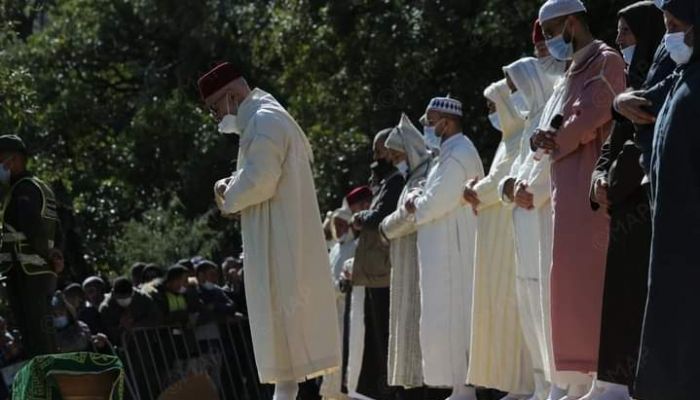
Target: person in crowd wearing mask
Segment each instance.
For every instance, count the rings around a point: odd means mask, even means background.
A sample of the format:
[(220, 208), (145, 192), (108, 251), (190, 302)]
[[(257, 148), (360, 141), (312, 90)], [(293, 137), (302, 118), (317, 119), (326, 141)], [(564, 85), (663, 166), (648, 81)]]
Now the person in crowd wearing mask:
[(101, 333), (92, 335), (88, 326), (84, 322), (77, 319), (75, 310), (65, 299), (61, 292), (57, 291), (52, 299), (51, 303), (53, 314), (53, 326), (56, 338), (57, 347), (57, 351), (61, 353), (67, 353), (87, 351), (96, 351), (100, 349), (104, 349), (109, 343), (107, 336)]
[(248, 267), (245, 276), (246, 286), (257, 289), (246, 293), (257, 369), (262, 383), (276, 383), (275, 400), (295, 399), (298, 389), (297, 382), (329, 373), (340, 366), (340, 342), (334, 306), (334, 292), (311, 167), (313, 153), (309, 142), (301, 128), (273, 96), (258, 88), (251, 90), (241, 73), (231, 63), (221, 63), (198, 80), (201, 98), (219, 122), (219, 132), (241, 135), (237, 169), (231, 177), (218, 181), (215, 185), (215, 198), (221, 212), (226, 215), (240, 214), (243, 240)]
[[(619, 53), (602, 42), (594, 39), (587, 22), (586, 8), (580, 0), (549, 0), (540, 7), (539, 17), (550, 53), (559, 60), (572, 60), (571, 65), (565, 77), (557, 87), (550, 101), (562, 118), (562, 124), (556, 132), (538, 130), (533, 137), (532, 145), (548, 153), (551, 161), (552, 200), (554, 212), (551, 288), (552, 337), (556, 371), (578, 372), (590, 382), (590, 374), (597, 371), (605, 266), (608, 238), (609, 219), (605, 210), (593, 211), (590, 206), (590, 178), (602, 146), (612, 128), (612, 104), (614, 97), (625, 89), (625, 63)], [(547, 127), (552, 122), (544, 120), (542, 126)]]
[(430, 101), (424, 117), (425, 125), (433, 128), (441, 140), (440, 154), (429, 172), (423, 191), (411, 192), (403, 205), (408, 213), (413, 215), (418, 231), (417, 238), (421, 299), (420, 341), (423, 359), (424, 382), (427, 386), (453, 388), (450, 400), (475, 400), (476, 396), (474, 387), (465, 386), (468, 365), (473, 281), (473, 262), (475, 255), (477, 220), (472, 211), (463, 205), (462, 194), (465, 183), (471, 179), (483, 177), (483, 167), (478, 152), (472, 143), (462, 132), (462, 102), (449, 97), (437, 97)]
[(203, 315), (201, 315), (199, 321), (212, 320), (220, 320), (236, 316), (237, 308), (233, 301), (228, 297), (223, 289), (218, 284), (220, 276), (219, 271), (219, 267), (208, 259), (197, 264), (196, 269), (196, 277), (198, 284), (197, 291), (202, 305)]
[(388, 387), (387, 363), (389, 334), (390, 284), (391, 267), (389, 249), (379, 234), (379, 226), (382, 220), (396, 209), (405, 181), (403, 175), (392, 165), (385, 143), (392, 128), (382, 130), (375, 135), (373, 143), (373, 158), (380, 183), (369, 209), (355, 213), (350, 224), (359, 232), (358, 243), (354, 258), (352, 279), (353, 285), (365, 286), (365, 343), (362, 368), (357, 392), (376, 400), (389, 399), (395, 395), (395, 391)]
[(487, 176), (480, 180), (472, 179), (464, 188), (464, 199), (471, 204), (473, 211), (478, 214), (477, 246), (474, 279), (474, 288), (472, 312), (472, 331), (470, 347), (469, 371), (467, 381), (475, 385), (496, 389), (509, 393), (503, 400), (512, 400), (530, 397), (534, 391), (532, 364), (520, 324), (516, 292), (515, 249), (512, 221), (512, 209), (501, 202), (498, 189), (500, 181), (508, 174), (519, 153), (525, 118), (528, 113), (528, 106), (525, 98), (512, 83), (509, 77), (490, 85), (484, 90), (490, 120), (494, 128), (503, 134)]
[(104, 281), (101, 277), (97, 276), (90, 276), (83, 281), (82, 286), (83, 290), (85, 293), (86, 301), (88, 306), (98, 308), (104, 299), (105, 295), (106, 285)]
[(85, 322), (90, 328), (93, 334), (97, 333), (103, 330), (99, 313), (99, 308), (104, 299), (106, 287), (104, 280), (97, 276), (90, 276), (83, 281), (82, 287), (85, 294), (86, 301), (84, 306), (80, 311), (80, 315), (81, 321)]
[[(364, 311), (365, 287), (357, 285), (353, 286), (352, 277), (352, 271), (355, 257), (347, 259), (342, 268), (338, 285), (341, 290), (346, 293), (345, 329), (343, 333), (344, 348), (343, 369), (343, 376), (342, 381), (345, 383), (348, 395), (352, 399), (366, 400), (370, 399), (357, 392), (360, 373), (362, 368), (365, 334), (365, 322)], [(367, 186), (360, 186), (350, 191), (344, 198), (344, 202), (353, 214), (369, 209), (372, 203), (373, 191)]]
[(106, 297), (99, 310), (105, 331), (106, 335), (113, 344), (117, 345), (121, 344), (122, 335), (127, 332), (136, 327), (153, 326), (160, 324), (162, 316), (152, 298), (133, 286), (132, 282), (127, 277), (120, 277), (114, 280), (111, 292)]
[(532, 34), (533, 53), (539, 65), (540, 69), (554, 81), (558, 80), (565, 72), (567, 68), (567, 61), (558, 60), (551, 55), (548, 49), (540, 21), (537, 19), (534, 23)]
[[(341, 276), (343, 267), (346, 261), (353, 258), (357, 244), (355, 233), (350, 226), (350, 222), (352, 218), (352, 213), (345, 200), (342, 206), (331, 213), (330, 220), (330, 225), (331, 237), (334, 243), (329, 253), (330, 264), (333, 278), (336, 290), (336, 306), (338, 318), (337, 322), (344, 339), (346, 302), (346, 295), (341, 284), (342, 278)], [(326, 399), (343, 399), (347, 396), (343, 393), (343, 372), (342, 369), (328, 375), (323, 378), (323, 383), (320, 389), (321, 396)], [(346, 340), (342, 340), (340, 349), (342, 350), (346, 344)]]
[(700, 241), (700, 157), (700, 136), (696, 133), (700, 121), (700, 53), (697, 38), (697, 27), (700, 22), (700, 4), (694, 0), (666, 0), (663, 5), (667, 33), (664, 40), (671, 56), (679, 66), (678, 78), (668, 96), (656, 123), (650, 173), (652, 194), (654, 203), (648, 302), (644, 321), (641, 351), (635, 386), (635, 397), (644, 400), (659, 400), (663, 399), (688, 400), (697, 398), (697, 378), (700, 374), (700, 368), (696, 362), (700, 357), (700, 346), (697, 339), (700, 334), (700, 325), (694, 317), (700, 305), (700, 297), (694, 287), (700, 276), (695, 248)]
[[(650, 242), (651, 238), (651, 216), (647, 189), (642, 184), (645, 175), (640, 163), (641, 152), (634, 142), (634, 127), (629, 120), (616, 120), (611, 136), (605, 143), (591, 180), (591, 203), (594, 209), (601, 207), (607, 210), (611, 217), (605, 283), (598, 368), (598, 386), (584, 400), (629, 400), (634, 379), (639, 352), (640, 338), (647, 293)], [(628, 66), (628, 84), (635, 90), (640, 88), (647, 74), (657, 48), (665, 31), (662, 13), (651, 1), (643, 1), (624, 8), (618, 14), (618, 35), (616, 41)]]
[[(380, 233), (390, 244), (390, 261), (392, 266), (391, 281), (389, 327), (389, 367), (388, 371), (389, 385), (409, 389), (422, 399), (423, 387), (422, 357), (419, 337), (420, 319), (420, 293), (417, 246), (417, 232), (414, 219), (407, 213), (405, 207), (399, 207), (380, 223)], [(429, 170), (432, 165), (432, 158), (426, 146), (423, 135), (411, 122), (407, 115), (402, 114), (399, 124), (390, 132), (385, 144), (391, 161), (395, 166), (407, 165), (406, 183), (397, 204), (403, 204), (410, 193), (422, 190)]]
[(85, 294), (83, 290), (81, 285), (77, 283), (72, 283), (63, 288), (63, 293), (66, 301), (75, 309), (78, 314), (78, 318), (81, 319), (80, 314), (81, 310), (85, 307)]
[(543, 120), (552, 118), (553, 109), (545, 110), (546, 105), (554, 90), (554, 82), (560, 78), (545, 71), (539, 59), (523, 58), (505, 67), (504, 71), (512, 85), (524, 98), (527, 113), (519, 153), (508, 175), (500, 181), (498, 191), (504, 204), (514, 207), (512, 212), (515, 241), (516, 263), (515, 281), (520, 320), (526, 343), (530, 353), (534, 371), (535, 392), (530, 400), (558, 399), (565, 395), (566, 384), (558, 380), (553, 364), (551, 345), (550, 324), (549, 311), (549, 269), (551, 265), (552, 225), (550, 195), (550, 166), (547, 158), (537, 162), (530, 148), (529, 139)]
[(73, 308), (76, 312), (77, 318), (81, 321), (85, 322), (90, 328), (92, 334), (96, 334), (100, 332), (102, 328), (98, 307), (88, 306), (88, 302), (86, 300), (86, 295), (82, 286), (77, 283), (72, 283), (64, 288), (63, 293), (65, 299)]
[(538, 59), (542, 59), (551, 56), (548, 49), (546, 45), (546, 40), (542, 31), (541, 23), (540, 23), (539, 19), (534, 22), (532, 34), (532, 41), (534, 48), (534, 56)]
[(145, 268), (147, 263), (141, 262), (134, 262), (130, 268), (130, 277), (134, 287), (139, 287), (143, 282), (143, 277)]
[[(629, 86), (628, 90), (617, 96), (614, 103), (615, 115), (617, 121), (630, 121), (635, 124), (635, 132), (634, 139), (636, 144), (642, 153), (641, 164), (645, 174), (644, 184), (648, 188), (650, 164), (655, 123), (656, 118), (675, 79), (671, 75), (677, 66), (665, 46), (665, 41), (662, 40), (654, 55), (653, 61), (646, 76), (637, 74), (629, 76)], [(664, 0), (654, 0), (654, 4), (660, 9)], [(643, 72), (645, 69), (632, 68), (632, 72)], [(640, 87), (639, 80), (643, 80)], [(668, 78), (669, 82), (663, 82)]]
[(8, 301), (15, 321), (23, 334), (24, 347), (29, 356), (51, 353), (56, 350), (55, 338), (51, 332), (45, 328), (46, 321), (51, 319), (50, 301), (56, 288), (57, 274), (62, 273), (63, 263), (56, 263), (53, 254), (60, 254), (60, 238), (55, 195), (48, 185), (33, 175), (27, 169), (29, 153), (23, 140), (15, 135), (2, 135), (0, 139), (0, 183), (9, 187), (9, 191), (6, 195), (3, 211), (2, 260), (0, 264), (0, 273), (7, 277)]
[(18, 339), (13, 336), (8, 330), (7, 321), (2, 317), (0, 317), (0, 368), (3, 368), (21, 359), (23, 351)]
[(166, 324), (187, 325), (193, 322), (195, 314), (199, 311), (199, 304), (189, 302), (186, 296), (187, 290), (187, 268), (177, 264), (168, 268), (165, 277), (157, 282), (152, 289), (146, 290), (146, 294), (152, 297), (159, 309), (160, 313), (163, 317), (163, 322)]
[(141, 285), (136, 286), (140, 288), (144, 288), (147, 286), (152, 286), (155, 282), (155, 281), (163, 276), (162, 268), (156, 264), (151, 263), (146, 265), (144, 269), (143, 276), (143, 280)]
[(244, 257), (244, 253), (242, 253), (237, 257), (228, 257), (222, 264), (222, 268), (225, 284), (223, 289), (236, 306), (238, 312), (244, 315), (247, 315), (247, 307), (245, 297), (245, 291), (243, 275), (244, 271), (243, 267)]

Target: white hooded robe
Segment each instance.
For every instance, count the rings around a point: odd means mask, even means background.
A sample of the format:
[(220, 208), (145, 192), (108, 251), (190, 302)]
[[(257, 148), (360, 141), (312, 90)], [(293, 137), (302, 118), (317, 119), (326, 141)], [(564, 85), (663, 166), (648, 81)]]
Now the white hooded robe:
[(495, 156), (488, 175), (473, 188), (479, 196), (476, 264), (474, 274), (474, 296), (473, 300), (471, 349), (467, 382), (474, 385), (496, 389), (513, 394), (528, 395), (534, 392), (534, 383), (531, 357), (526, 345), (520, 321), (516, 289), (515, 249), (512, 216), (512, 209), (501, 202), (498, 190), (500, 180), (508, 174), (519, 152), (524, 124), (524, 120), (514, 108), (510, 99), (510, 89), (504, 79), (486, 88), (485, 97), (495, 103), (502, 131), (502, 139)]

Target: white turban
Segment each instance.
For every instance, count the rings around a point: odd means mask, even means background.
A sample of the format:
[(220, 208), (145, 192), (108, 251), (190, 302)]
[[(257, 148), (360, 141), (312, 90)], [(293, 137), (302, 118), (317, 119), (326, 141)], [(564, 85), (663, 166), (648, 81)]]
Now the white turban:
[(584, 4), (579, 0), (547, 0), (541, 7), (539, 13), (539, 19), (541, 23), (560, 17), (575, 14), (581, 12), (586, 12), (587, 10)]
[(406, 114), (403, 112), (398, 126), (393, 129), (386, 140), (385, 145), (388, 148), (406, 154), (407, 162), (411, 171), (417, 167), (430, 156), (427, 149), (423, 135), (418, 130), (412, 123)]

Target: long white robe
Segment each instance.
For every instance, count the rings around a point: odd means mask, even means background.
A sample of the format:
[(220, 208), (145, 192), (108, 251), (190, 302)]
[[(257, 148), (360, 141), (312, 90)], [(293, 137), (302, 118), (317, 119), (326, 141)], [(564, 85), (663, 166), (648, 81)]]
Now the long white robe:
[[(521, 150), (517, 160), (513, 164), (509, 176), (528, 185), (528, 191), (533, 194), (533, 210), (527, 210), (516, 206), (513, 212), (517, 261), (517, 287), (522, 326), (528, 347), (531, 353), (535, 374), (535, 382), (539, 399), (545, 399), (548, 383), (553, 383), (565, 389), (572, 380), (570, 374), (559, 373), (555, 370), (551, 334), (550, 299), (550, 289), (549, 285), (552, 256), (553, 227), (552, 222), (550, 169), (549, 156), (544, 156), (540, 161), (536, 161), (530, 147), (530, 138), (537, 129), (548, 129), (551, 120), (557, 112), (556, 100), (551, 101), (556, 77), (546, 74), (534, 59), (523, 59), (506, 68), (506, 71), (527, 100), (531, 111), (527, 119), (521, 144)], [(573, 383), (585, 383), (574, 379)]]
[(549, 164), (546, 158), (539, 162), (534, 160), (534, 154), (530, 148), (530, 137), (540, 125), (544, 106), (553, 91), (554, 79), (543, 72), (534, 59), (529, 58), (517, 61), (504, 69), (527, 100), (530, 111), (526, 120), (518, 157), (512, 166), (509, 175), (502, 181), (500, 189), (502, 191), (505, 180), (510, 178), (528, 184), (528, 191), (534, 195), (534, 209), (528, 210), (518, 207), (513, 209), (513, 221), (516, 249), (516, 286), (522, 327), (533, 364), (536, 392), (539, 399), (545, 399), (550, 380), (550, 337), (546, 317), (548, 308), (549, 278), (549, 267), (551, 263), (552, 226), (551, 219)]
[(524, 121), (511, 104), (508, 85), (504, 79), (487, 88), (484, 95), (495, 103), (501, 124), (502, 138), (489, 172), (474, 188), (481, 202), (478, 208), (477, 252), (474, 276), (474, 289), (468, 383), (495, 389), (514, 394), (526, 395), (534, 393), (534, 386), (532, 363), (521, 326), (516, 291), (515, 250), (512, 215), (512, 209), (500, 202), (498, 188), (500, 180), (508, 174), (520, 150)]
[(242, 131), (240, 139), (237, 170), (232, 177), (220, 203), (221, 212), (232, 214), (240, 212), (243, 244), (246, 252), (246, 294), (256, 363), (261, 382), (299, 381), (332, 372), (339, 367), (341, 360), (339, 335), (334, 291), (310, 163), (313, 157), (310, 145), (302, 130), (293, 119), (270, 94), (255, 88), (240, 105), (237, 118)]
[[(336, 282), (336, 304), (338, 316), (338, 325), (341, 333), (344, 331), (344, 325), (345, 307), (346, 303), (345, 298), (345, 293), (342, 293), (337, 285), (344, 265), (350, 259), (354, 257), (355, 250), (357, 246), (357, 240), (350, 236), (341, 241), (336, 242), (330, 250), (329, 257), (333, 274), (334, 282)], [(320, 389), (320, 395), (325, 399), (343, 400), (348, 397), (342, 391), (342, 370), (338, 370), (330, 374), (324, 376), (322, 385)], [(347, 234), (352, 236), (352, 233)]]
[(359, 380), (364, 350), (364, 338), (365, 334), (364, 319), (364, 310), (365, 288), (361, 286), (355, 286), (352, 288), (351, 301), (351, 307), (349, 339), (348, 363), (347, 370), (347, 382), (348, 396), (352, 399), (362, 399), (367, 397), (356, 392)]
[(471, 324), (471, 304), (477, 221), (471, 210), (462, 204), (462, 193), (464, 185), (470, 179), (483, 177), (483, 167), (477, 151), (471, 141), (465, 135), (457, 134), (444, 141), (441, 146), (440, 154), (427, 179), (424, 192), (415, 199), (415, 217), (418, 228), (418, 251), (420, 274), (421, 303), (420, 340), (423, 356), (424, 383), (429, 386), (450, 387), (464, 383), (466, 378)]

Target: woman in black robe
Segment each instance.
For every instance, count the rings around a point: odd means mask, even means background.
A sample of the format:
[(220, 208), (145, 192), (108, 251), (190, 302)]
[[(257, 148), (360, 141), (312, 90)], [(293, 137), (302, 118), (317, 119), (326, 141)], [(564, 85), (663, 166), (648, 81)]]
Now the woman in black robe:
[[(644, 172), (640, 164), (641, 151), (634, 143), (635, 126), (629, 121), (621, 117), (616, 120), (613, 132), (604, 145), (602, 152), (592, 176), (592, 205), (594, 209), (607, 205), (611, 220), (606, 269), (598, 368), (598, 381), (620, 385), (615, 390), (627, 392), (633, 387), (646, 300), (651, 234), (651, 215), (648, 196), (648, 184), (643, 184)], [(631, 43), (629, 35), (633, 35), (636, 42), (635, 52), (628, 70), (628, 85), (635, 90), (640, 89), (644, 84), (658, 46), (665, 32), (662, 12), (651, 1), (643, 1), (622, 9), (618, 14), (622, 28), (617, 39), (621, 49)], [(603, 386), (603, 390), (614, 390), (608, 386)], [(607, 186), (607, 191), (601, 189), (600, 184)], [(604, 197), (598, 200), (596, 192)]]
[(700, 244), (700, 48), (695, 27), (700, 20), (700, 0), (666, 0), (663, 6), (667, 19), (668, 32), (686, 32), (686, 44), (694, 49), (690, 62), (680, 65), (678, 77), (657, 120), (651, 164), (651, 181), (654, 204), (652, 224), (653, 229), (648, 300), (643, 331), (642, 344), (635, 388), (636, 399), (645, 400), (695, 400), (699, 398), (698, 384), (700, 377), (700, 293), (697, 286), (700, 281), (700, 262), (696, 249)]

